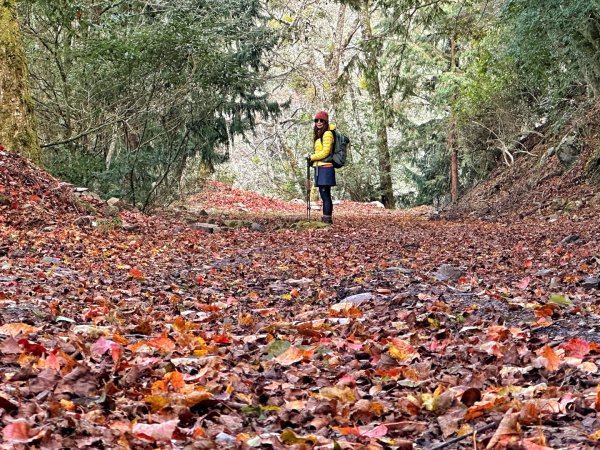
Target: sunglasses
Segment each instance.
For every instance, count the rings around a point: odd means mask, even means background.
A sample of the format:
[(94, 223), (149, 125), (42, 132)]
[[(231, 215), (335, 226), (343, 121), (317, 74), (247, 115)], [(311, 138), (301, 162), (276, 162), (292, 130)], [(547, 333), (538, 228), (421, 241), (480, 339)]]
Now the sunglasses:
[(323, 119), (314, 119), (314, 123), (318, 123), (321, 122), (325, 123), (327, 121)]

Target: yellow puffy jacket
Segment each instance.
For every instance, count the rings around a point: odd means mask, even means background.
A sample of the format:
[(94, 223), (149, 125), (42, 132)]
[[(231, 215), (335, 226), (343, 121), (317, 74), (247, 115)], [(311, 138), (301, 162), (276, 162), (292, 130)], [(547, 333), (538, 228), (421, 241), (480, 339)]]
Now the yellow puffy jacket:
[(313, 162), (313, 166), (317, 166), (332, 165), (331, 159), (330, 157), (333, 152), (334, 138), (333, 131), (337, 127), (333, 124), (330, 124), (327, 132), (326, 130), (321, 140), (317, 139), (314, 143), (314, 147), (313, 152), (310, 156), (311, 161)]

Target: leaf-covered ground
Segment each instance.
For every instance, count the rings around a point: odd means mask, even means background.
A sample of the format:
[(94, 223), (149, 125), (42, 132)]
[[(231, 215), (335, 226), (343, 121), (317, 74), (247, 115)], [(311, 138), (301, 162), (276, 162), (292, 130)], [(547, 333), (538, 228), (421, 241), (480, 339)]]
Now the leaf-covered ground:
[[(498, 222), (430, 220), (425, 211), (391, 212), (349, 202), (336, 206), (334, 227), (322, 229), (296, 229), (291, 222), (304, 219), (304, 205), (278, 202), (218, 185), (189, 205), (186, 216), (149, 217), (73, 198), (72, 189), (16, 157), (0, 152), (0, 404), (1, 448), (148, 449), (152, 448), (279, 449), (593, 449), (600, 443), (600, 377), (596, 363), (600, 353), (598, 211), (591, 207), (555, 217)], [(216, 233), (201, 232), (192, 222), (222, 221), (236, 214), (260, 226), (221, 229)], [(209, 211), (212, 207), (226, 212), (226, 217)]]

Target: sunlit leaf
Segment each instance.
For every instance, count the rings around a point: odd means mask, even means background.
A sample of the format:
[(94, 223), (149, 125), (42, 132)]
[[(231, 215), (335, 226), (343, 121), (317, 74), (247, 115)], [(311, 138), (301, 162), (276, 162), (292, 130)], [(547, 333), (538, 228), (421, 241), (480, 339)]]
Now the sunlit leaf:
[(0, 334), (5, 335), (12, 336), (14, 337), (20, 334), (23, 335), (27, 335), (38, 332), (39, 328), (30, 325), (25, 323), (8, 323), (0, 326)]
[(542, 349), (541, 355), (546, 359), (545, 365), (546, 369), (550, 371), (555, 371), (559, 369), (560, 363), (560, 358), (552, 348), (548, 344)]
[(287, 366), (291, 365), (295, 363), (303, 360), (305, 355), (303, 350), (296, 347), (290, 347), (289, 349), (282, 353), (274, 359), (277, 362), (282, 365)]
[(139, 269), (133, 268), (128, 271), (128, 275), (132, 278), (140, 280), (144, 278), (144, 275)]
[(415, 349), (409, 342), (400, 339), (394, 338), (392, 342), (389, 347), (389, 354), (395, 359), (399, 361), (404, 362), (409, 361), (419, 356), (417, 351)]
[(356, 401), (356, 397), (354, 391), (350, 387), (337, 385), (335, 386), (322, 388), (319, 392), (318, 397), (328, 399), (330, 400), (337, 399), (345, 403), (351, 403)]
[(137, 423), (132, 426), (132, 433), (140, 437), (148, 437), (155, 441), (164, 442), (170, 441), (180, 419), (175, 419), (155, 424), (149, 424)]
[(564, 306), (568, 306), (572, 304), (572, 302), (567, 295), (559, 294), (553, 294), (549, 296), (549, 302), (559, 305)]
[(166, 407), (169, 403), (168, 397), (160, 395), (152, 395), (144, 397), (143, 401), (150, 406), (153, 412), (157, 412), (161, 410)]

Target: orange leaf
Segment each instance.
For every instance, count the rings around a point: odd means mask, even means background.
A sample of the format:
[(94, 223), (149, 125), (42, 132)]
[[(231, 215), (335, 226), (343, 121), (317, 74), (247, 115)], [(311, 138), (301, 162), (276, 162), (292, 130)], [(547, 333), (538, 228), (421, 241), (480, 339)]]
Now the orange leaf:
[(546, 360), (545, 366), (547, 370), (551, 371), (555, 371), (559, 368), (560, 364), (560, 358), (548, 344), (542, 349), (542, 355)]
[(25, 323), (9, 323), (0, 327), (0, 334), (4, 335), (15, 336), (20, 335), (18, 334), (28, 335), (35, 332), (39, 331), (39, 328), (29, 325)]
[(534, 315), (537, 317), (550, 317), (559, 306), (555, 304), (546, 304), (535, 310), (534, 311)]
[(58, 359), (54, 353), (49, 353), (47, 358), (38, 360), (38, 366), (39, 368), (56, 370), (56, 371), (60, 371), (60, 363)]
[(296, 347), (290, 347), (289, 349), (275, 358), (273, 359), (277, 362), (282, 365), (287, 366), (291, 365), (295, 363), (303, 360), (305, 356), (305, 351)]
[(231, 337), (224, 335), (214, 335), (213, 337), (212, 335), (212, 340), (217, 343), (222, 344), (228, 344), (232, 343), (232, 341)]
[(173, 325), (174, 329), (180, 333), (182, 333), (197, 329), (199, 328), (199, 325), (189, 321), (186, 321), (183, 317), (179, 316), (177, 316), (173, 323)]
[(486, 411), (493, 409), (495, 405), (495, 401), (487, 401), (483, 402), (478, 402), (474, 405), (468, 409), (463, 419), (466, 421), (482, 416)]
[(143, 273), (139, 270), (135, 268), (131, 268), (128, 273), (130, 277), (137, 279), (143, 279), (144, 277)]
[(498, 342), (505, 341), (508, 337), (511, 331), (507, 327), (499, 325), (493, 325), (488, 327), (487, 333), (491, 340)]
[(167, 373), (164, 377), (165, 381), (169, 381), (175, 392), (180, 392), (185, 391), (187, 385), (185, 382), (181, 373), (176, 371)]
[(419, 355), (412, 345), (408, 342), (397, 338), (393, 338), (389, 348), (389, 354), (395, 359), (402, 362), (410, 360), (414, 358)]
[(356, 426), (352, 427), (332, 427), (335, 431), (344, 436), (352, 435), (356, 436), (360, 436), (362, 434), (361, 433), (360, 429)]
[(175, 348), (175, 343), (169, 338), (164, 334), (158, 337), (146, 342), (150, 346), (166, 352), (173, 351)]
[(374, 374), (380, 377), (397, 378), (403, 373), (402, 368), (398, 367), (394, 367), (396, 368), (384, 369), (379, 369), (375, 370)]

